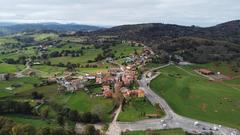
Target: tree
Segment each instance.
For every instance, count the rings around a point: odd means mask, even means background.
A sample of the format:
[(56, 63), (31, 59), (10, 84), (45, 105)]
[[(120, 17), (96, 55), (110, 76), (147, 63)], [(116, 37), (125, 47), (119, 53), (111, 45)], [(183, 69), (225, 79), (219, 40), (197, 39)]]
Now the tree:
[[(98, 116), (100, 116), (96, 119), (97, 121), (100, 117), (101, 120), (105, 119), (103, 118), (104, 116), (104, 106), (102, 105), (98, 105), (94, 106), (94, 107), (91, 111), (92, 115), (93, 113), (96, 114)], [(94, 120), (93, 119), (93, 121), (94, 121)]]
[(120, 106), (122, 103), (124, 99), (120, 91), (118, 90), (116, 90), (113, 95), (113, 99), (115, 106)]
[(58, 51), (53, 51), (55, 52), (52, 52), (48, 55), (51, 57), (59, 57), (60, 55)]
[(11, 135), (12, 133), (12, 127), (15, 126), (15, 123), (12, 121), (4, 117), (0, 117), (0, 135)]
[(57, 119), (57, 123), (62, 127), (64, 127), (65, 124), (64, 117), (60, 115), (58, 115)]
[(104, 59), (105, 58), (101, 55), (103, 54), (98, 54), (96, 58), (95, 57), (95, 61), (99, 61)]
[(32, 95), (33, 99), (42, 99), (43, 98), (43, 94), (39, 93), (35, 91), (31, 93), (33, 94)]
[(36, 135), (50, 135), (51, 133), (51, 129), (47, 127), (43, 128), (41, 128), (37, 130)]
[(21, 124), (14, 126), (12, 129), (12, 134), (15, 135), (35, 135), (36, 133), (36, 131), (34, 127), (30, 125), (21, 125), (23, 124), (19, 125)]
[(77, 122), (79, 119), (79, 115), (78, 111), (74, 110), (70, 110), (69, 112), (69, 116), (68, 116), (71, 121)]
[(46, 109), (42, 111), (41, 116), (43, 119), (47, 119), (49, 115), (49, 111), (50, 110)]
[(85, 112), (87, 113), (83, 113), (82, 118), (82, 122), (86, 123), (90, 123), (91, 121), (91, 113), (89, 112)]
[(51, 131), (51, 135), (66, 135), (65, 132), (66, 131), (62, 128), (56, 128)]
[(92, 125), (87, 125), (84, 130), (84, 135), (100, 135), (100, 131), (95, 129), (96, 128)]

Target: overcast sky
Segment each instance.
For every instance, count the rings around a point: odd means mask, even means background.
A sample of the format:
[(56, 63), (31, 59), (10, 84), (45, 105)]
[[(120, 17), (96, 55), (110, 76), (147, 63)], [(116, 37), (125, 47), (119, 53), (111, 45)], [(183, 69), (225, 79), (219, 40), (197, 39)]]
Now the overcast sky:
[(240, 19), (240, 0), (0, 0), (1, 7), (0, 10), (0, 21), (23, 22), (59, 22), (68, 23), (72, 22), (84, 24), (99, 25), (111, 25), (109, 26), (125, 24), (145, 23), (156, 22), (176, 24), (187, 25), (210, 26), (227, 21)]

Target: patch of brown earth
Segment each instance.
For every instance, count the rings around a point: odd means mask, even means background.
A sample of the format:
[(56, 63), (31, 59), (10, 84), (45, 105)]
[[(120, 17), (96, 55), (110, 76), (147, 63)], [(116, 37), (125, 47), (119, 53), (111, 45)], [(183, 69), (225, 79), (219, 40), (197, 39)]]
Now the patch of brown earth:
[(201, 110), (204, 112), (206, 112), (208, 107), (208, 104), (204, 103), (203, 102), (200, 106)]

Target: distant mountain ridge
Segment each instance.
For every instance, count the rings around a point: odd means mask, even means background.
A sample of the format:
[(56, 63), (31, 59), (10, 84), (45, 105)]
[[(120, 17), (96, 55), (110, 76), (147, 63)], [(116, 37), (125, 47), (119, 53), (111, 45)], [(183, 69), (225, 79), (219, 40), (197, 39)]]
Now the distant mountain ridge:
[(73, 23), (69, 24), (63, 24), (51, 22), (47, 23), (12, 23), (0, 23), (0, 35), (10, 34), (13, 33), (27, 31), (44, 30), (49, 30), (61, 32), (78, 31), (82, 31), (84, 32), (95, 31), (103, 28), (101, 27), (88, 25), (74, 24)]

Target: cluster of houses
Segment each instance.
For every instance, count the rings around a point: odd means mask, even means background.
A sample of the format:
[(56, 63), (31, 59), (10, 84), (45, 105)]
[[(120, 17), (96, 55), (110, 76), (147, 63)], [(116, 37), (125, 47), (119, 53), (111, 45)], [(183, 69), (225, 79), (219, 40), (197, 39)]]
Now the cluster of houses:
[(100, 84), (99, 80), (101, 80), (102, 80), (101, 83), (102, 85), (103, 95), (108, 98), (111, 98), (113, 94), (113, 92), (118, 90), (121, 91), (121, 92), (125, 98), (133, 96), (140, 97), (144, 97), (144, 91), (142, 90), (132, 90), (128, 89), (128, 85), (129, 87), (135, 81), (136, 77), (136, 66), (134, 65), (129, 65), (129, 66), (118, 68), (113, 68), (109, 69), (108, 73), (105, 73), (107, 74), (101, 76), (102, 78), (100, 79), (99, 77), (100, 72), (99, 74), (98, 72), (98, 76), (96, 79), (96, 83)]
[(58, 83), (59, 85), (59, 90), (63, 90), (62, 89), (67, 91), (68, 92), (74, 92), (76, 91), (84, 88), (87, 81), (88, 80), (82, 77), (83, 76), (77, 77), (76, 77), (71, 74), (66, 74), (66, 75), (59, 77), (52, 77), (48, 78), (48, 82), (51, 83)]
[(64, 76), (58, 77), (52, 77), (48, 79), (49, 84), (50, 83), (58, 83), (60, 87), (58, 88), (64, 88), (65, 91), (69, 92), (73, 92), (82, 89), (86, 86), (86, 82), (91, 81), (102, 86), (102, 96), (106, 97), (107, 98), (111, 98), (113, 95), (114, 91), (118, 90), (122, 92), (123, 96), (127, 98), (128, 97), (136, 96), (137, 97), (144, 97), (144, 91), (139, 89), (132, 90), (128, 89), (128, 85), (129, 87), (135, 81), (136, 77), (136, 66), (134, 65), (129, 65), (129, 66), (118, 68), (111, 68), (105, 73), (100, 72), (93, 75), (88, 74), (84, 75), (86, 76), (74, 77), (74, 75), (68, 74)]
[(56, 82), (61, 85), (61, 86), (66, 88), (67, 91), (73, 92), (78, 90), (84, 88), (85, 85), (84, 84), (85, 80), (80, 78), (72, 78), (71, 76), (67, 76), (65, 77), (60, 77), (56, 79)]
[(142, 53), (140, 54), (133, 54), (128, 57), (125, 58), (125, 63), (133, 63), (137, 65), (139, 65), (146, 64), (146, 63), (151, 61), (151, 57), (155, 54), (154, 53), (149, 47), (144, 47), (144, 49)]
[(139, 97), (144, 97), (144, 91), (140, 89), (129, 89), (129, 86), (134, 83), (137, 78), (137, 66), (138, 66), (148, 61), (153, 54), (154, 56), (154, 54), (151, 49), (145, 47), (143, 52), (140, 54), (134, 54), (129, 57), (130, 61), (127, 66), (115, 67), (109, 69), (108, 72), (103, 73), (99, 72), (95, 74), (86, 74), (85, 76), (77, 77), (73, 77), (69, 75), (62, 77), (56, 77), (52, 80), (55, 80), (58, 84), (66, 89), (66, 91), (71, 91), (71, 92), (79, 90), (84, 88), (86, 83), (86, 82), (90, 81), (102, 86), (102, 93), (101, 95), (107, 98), (111, 98), (112, 97), (114, 92), (116, 91), (120, 91), (125, 98), (132, 97), (132, 96)]

